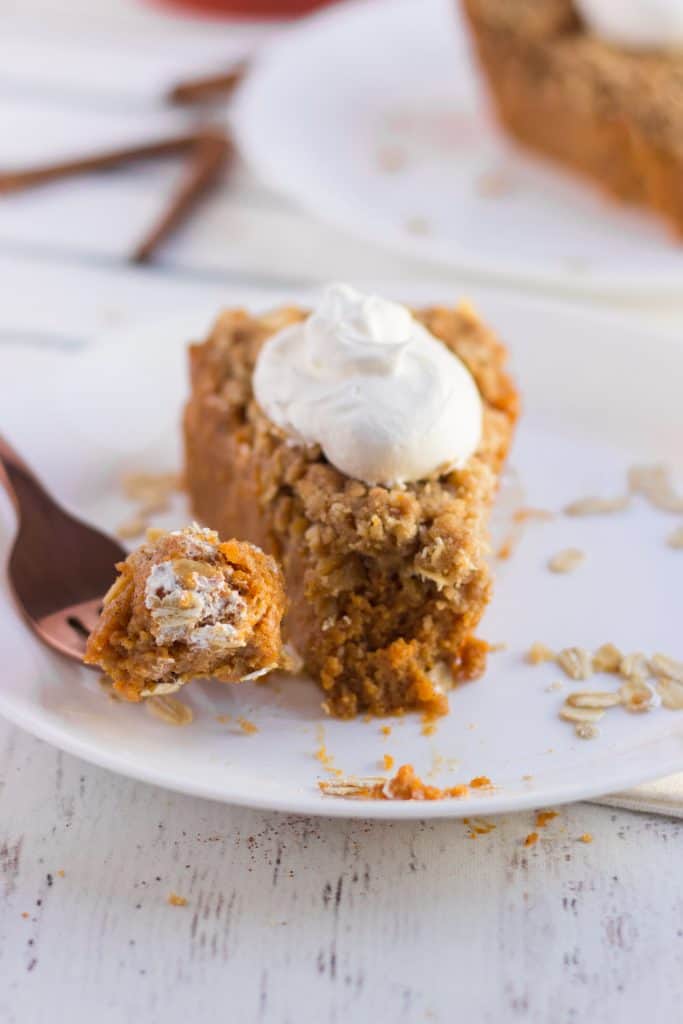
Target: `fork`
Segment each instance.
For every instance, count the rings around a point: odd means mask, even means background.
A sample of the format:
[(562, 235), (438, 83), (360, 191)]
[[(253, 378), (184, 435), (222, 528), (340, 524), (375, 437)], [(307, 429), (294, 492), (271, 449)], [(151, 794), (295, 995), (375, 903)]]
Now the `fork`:
[(8, 563), (8, 573), (11, 586), (20, 609), (41, 640), (62, 654), (82, 662), (88, 635), (94, 626), (101, 608), (102, 599), (115, 577), (114, 564), (126, 558), (126, 551), (117, 542), (67, 513), (47, 492), (23, 460), (0, 434), (0, 478), (17, 508), (19, 525)]

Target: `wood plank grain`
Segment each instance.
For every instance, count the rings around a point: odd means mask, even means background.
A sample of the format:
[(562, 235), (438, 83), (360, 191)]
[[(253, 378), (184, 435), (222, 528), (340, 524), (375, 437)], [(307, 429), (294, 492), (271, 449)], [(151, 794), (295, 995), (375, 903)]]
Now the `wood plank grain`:
[[(530, 815), (508, 816), (488, 835), (472, 840), (462, 822), (381, 824), (317, 820), (244, 811), (168, 793), (91, 768), (3, 725), (0, 729), (0, 868), (2, 1020), (51, 1021), (52, 1006), (72, 1020), (120, 1021), (134, 1016), (171, 1023), (218, 1018), (273, 1024), (345, 1021), (539, 1021), (675, 1019), (683, 988), (682, 894), (678, 868), (682, 823), (579, 805), (563, 810), (531, 849), (522, 844), (534, 821)], [(188, 899), (184, 908), (167, 904), (170, 891)], [(579, 841), (585, 831), (593, 833), (593, 844)]]

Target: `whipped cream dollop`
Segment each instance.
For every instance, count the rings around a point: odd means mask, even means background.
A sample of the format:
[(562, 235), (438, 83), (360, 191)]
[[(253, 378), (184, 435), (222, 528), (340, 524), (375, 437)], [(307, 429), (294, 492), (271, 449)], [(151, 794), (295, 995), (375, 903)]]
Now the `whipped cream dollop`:
[(683, 45), (683, 0), (575, 0), (578, 11), (591, 31), (605, 42), (628, 49), (670, 49)]
[(368, 483), (392, 485), (421, 480), (463, 465), (479, 446), (482, 430), (482, 400), (468, 368), (402, 306), (375, 296), (364, 295), (345, 284), (328, 285), (317, 308), (305, 321), (288, 326), (270, 338), (262, 347), (254, 373), (255, 396), (265, 413), (297, 443), (319, 444), (328, 461), (343, 473)]

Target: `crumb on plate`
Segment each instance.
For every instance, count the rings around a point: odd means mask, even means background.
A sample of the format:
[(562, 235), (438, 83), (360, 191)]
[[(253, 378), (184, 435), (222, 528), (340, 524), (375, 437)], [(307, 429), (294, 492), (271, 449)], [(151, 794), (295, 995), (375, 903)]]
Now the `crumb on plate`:
[(172, 906), (179, 907), (185, 907), (188, 902), (186, 898), (174, 892), (170, 892), (167, 898), (167, 903)]

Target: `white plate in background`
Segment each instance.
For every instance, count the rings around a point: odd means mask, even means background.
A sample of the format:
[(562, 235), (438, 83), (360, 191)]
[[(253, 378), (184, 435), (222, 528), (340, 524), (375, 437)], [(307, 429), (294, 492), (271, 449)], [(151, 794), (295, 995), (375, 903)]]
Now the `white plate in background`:
[[(625, 469), (636, 460), (661, 459), (681, 465), (683, 350), (676, 340), (604, 315), (582, 312), (557, 303), (524, 301), (490, 293), (479, 298), (480, 312), (507, 340), (526, 408), (511, 459), (514, 476), (503, 492), (509, 501), (557, 511), (554, 521), (528, 525), (511, 560), (497, 564), (495, 596), (479, 631), (489, 641), (506, 643), (508, 649), (491, 655), (486, 676), (451, 693), (451, 714), (440, 721), (434, 736), (424, 736), (418, 715), (392, 720), (392, 736), (382, 737), (379, 720), (343, 722), (327, 719), (320, 711), (320, 692), (311, 682), (281, 678), (276, 684), (227, 687), (214, 683), (192, 684), (181, 695), (196, 711), (193, 725), (178, 730), (162, 724), (140, 707), (111, 702), (99, 690), (96, 674), (64, 661), (40, 646), (16, 613), (5, 580), (0, 581), (0, 650), (3, 654), (0, 712), (18, 725), (65, 750), (120, 773), (180, 791), (248, 806), (324, 815), (401, 818), (486, 814), (576, 800), (613, 792), (683, 769), (683, 714), (660, 709), (640, 716), (611, 708), (593, 741), (581, 741), (557, 715), (566, 693), (585, 684), (571, 684), (554, 665), (530, 667), (523, 654), (537, 640), (556, 648), (578, 643), (592, 649), (609, 640), (626, 650), (664, 651), (681, 658), (680, 605), (683, 553), (666, 547), (665, 538), (677, 521), (638, 502), (619, 516), (574, 520), (559, 514), (564, 503), (592, 493), (614, 494), (623, 488)], [(117, 485), (121, 472), (132, 469), (163, 470), (179, 465), (179, 416), (186, 388), (185, 343), (203, 332), (215, 310), (203, 308), (168, 322), (126, 328), (79, 353), (43, 353), (4, 346), (0, 396), (4, 431), (66, 505), (110, 529), (128, 512)], [(485, 773), (496, 783), (493, 793), (432, 803), (353, 802), (323, 797), (316, 782), (327, 774), (313, 754), (323, 740), (336, 765), (347, 774), (376, 775), (384, 752), (439, 785), (452, 785)], [(571, 545), (586, 551), (587, 562), (570, 576), (555, 576), (545, 567), (549, 556)], [(10, 503), (0, 495), (0, 554), (8, 552), (14, 525)], [(385, 292), (419, 303), (440, 297), (434, 290), (410, 294), (396, 287)], [(235, 723), (241, 715), (256, 723), (259, 732), (246, 736)], [(188, 514), (179, 501), (167, 525), (185, 523)], [(585, 685), (612, 688), (616, 683), (598, 678)], [(41, 418), (26, 414), (30, 404), (41, 406)], [(561, 692), (547, 688), (561, 680)]]
[(282, 33), (262, 51), (236, 99), (230, 116), (242, 151), (256, 173), (273, 188), (290, 196), (318, 217), (363, 238), (428, 261), (477, 274), (580, 292), (645, 295), (660, 291), (679, 292), (683, 284), (683, 247), (657, 218), (606, 200), (595, 187), (548, 163), (522, 154), (493, 125), (455, 0), (391, 0), (375, 3), (363, 1), (334, 5)]

